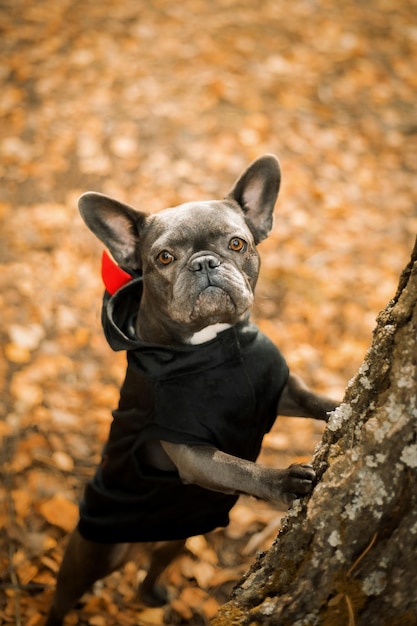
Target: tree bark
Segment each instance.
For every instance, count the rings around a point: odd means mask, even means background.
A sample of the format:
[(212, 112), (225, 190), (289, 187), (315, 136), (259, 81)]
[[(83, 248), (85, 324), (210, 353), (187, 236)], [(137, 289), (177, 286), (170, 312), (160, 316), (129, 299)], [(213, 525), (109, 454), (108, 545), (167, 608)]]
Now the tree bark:
[(213, 621), (213, 626), (257, 625), (286, 626), (409, 626), (417, 624), (417, 267), (417, 240), (410, 262), (401, 275), (396, 295), (379, 315), (371, 346), (357, 374), (348, 385), (343, 404), (332, 414), (313, 462), (319, 482), (310, 498), (296, 501), (285, 518), (275, 543), (268, 552), (260, 556), (233, 593), (231, 601), (222, 607)]

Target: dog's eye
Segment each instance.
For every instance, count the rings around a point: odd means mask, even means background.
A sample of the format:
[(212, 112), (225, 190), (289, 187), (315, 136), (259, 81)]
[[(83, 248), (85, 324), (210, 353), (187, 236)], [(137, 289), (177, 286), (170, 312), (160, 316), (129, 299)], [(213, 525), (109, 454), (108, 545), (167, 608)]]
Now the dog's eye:
[(159, 263), (165, 266), (170, 264), (175, 260), (173, 255), (166, 250), (164, 250), (158, 254), (157, 259)]
[(245, 241), (239, 237), (235, 237), (230, 240), (229, 244), (229, 248), (233, 251), (239, 252), (243, 252), (247, 249), (247, 245), (246, 241)]

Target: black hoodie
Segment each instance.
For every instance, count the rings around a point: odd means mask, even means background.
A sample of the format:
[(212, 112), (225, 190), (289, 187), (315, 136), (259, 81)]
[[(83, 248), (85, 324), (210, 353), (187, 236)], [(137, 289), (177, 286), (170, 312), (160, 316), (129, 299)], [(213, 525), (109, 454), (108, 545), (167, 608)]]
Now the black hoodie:
[(224, 494), (181, 482), (178, 473), (155, 470), (141, 461), (141, 447), (145, 441), (162, 440), (177, 443), (213, 446), (224, 452), (252, 461), (258, 457), (264, 434), (269, 431), (275, 421), (279, 399), (288, 378), (288, 367), (278, 349), (251, 323), (245, 322), (219, 333), (215, 339), (199, 345), (167, 346), (149, 344), (137, 338), (134, 329), (142, 291), (142, 280), (139, 276), (127, 283), (112, 296), (106, 291), (103, 302), (102, 319), (105, 335), (113, 351), (126, 350), (128, 363), (126, 377), (121, 389), (118, 409), (114, 411), (109, 438), (104, 448), (102, 462), (93, 478), (87, 485), (80, 507), (79, 530), (85, 538), (99, 542), (132, 542), (174, 540), (208, 532), (219, 526), (227, 526), (229, 519), (228, 515), (238, 496)]

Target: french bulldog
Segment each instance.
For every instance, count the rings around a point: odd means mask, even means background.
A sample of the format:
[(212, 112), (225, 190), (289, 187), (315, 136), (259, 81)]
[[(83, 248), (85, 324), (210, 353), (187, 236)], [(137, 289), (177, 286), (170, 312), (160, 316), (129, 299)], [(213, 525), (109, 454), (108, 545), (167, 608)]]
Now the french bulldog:
[(295, 499), (308, 495), (313, 489), (316, 474), (310, 464), (294, 464), (286, 469), (273, 469), (256, 463), (264, 434), (270, 430), (278, 414), (326, 420), (338, 402), (310, 391), (300, 378), (290, 373), (281, 352), (249, 320), (260, 263), (256, 245), (269, 235), (280, 184), (280, 167), (275, 155), (264, 155), (247, 167), (224, 200), (191, 202), (153, 214), (143, 213), (101, 194), (89, 192), (81, 196), (78, 207), (85, 222), (113, 256), (105, 258), (104, 278), (106, 286), (102, 317), (105, 334), (113, 350), (126, 350), (128, 362), (126, 376), (101, 462), (93, 479), (87, 484), (80, 508), (80, 522), (71, 536), (59, 571), (56, 592), (46, 625), (57, 626), (91, 585), (131, 559), (135, 549), (150, 548), (149, 570), (138, 591), (141, 598), (147, 605), (163, 605), (168, 600), (166, 589), (158, 584), (161, 573), (182, 548), (188, 536), (202, 534), (228, 523), (228, 513), (241, 493), (287, 506)]

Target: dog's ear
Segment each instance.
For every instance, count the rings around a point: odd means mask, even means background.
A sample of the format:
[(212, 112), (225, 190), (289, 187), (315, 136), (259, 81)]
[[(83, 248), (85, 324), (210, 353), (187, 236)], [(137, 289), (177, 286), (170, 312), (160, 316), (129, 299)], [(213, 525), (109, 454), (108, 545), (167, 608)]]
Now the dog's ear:
[(110, 251), (117, 263), (123, 267), (135, 269), (139, 269), (139, 261), (137, 253), (137, 247), (140, 231), (147, 217), (146, 213), (139, 212), (128, 206), (102, 194), (94, 192), (87, 192), (78, 199), (78, 207), (82, 217), (89, 228), (105, 245)]
[(255, 242), (258, 243), (267, 237), (272, 227), (274, 206), (278, 195), (280, 185), (281, 175), (278, 159), (273, 155), (267, 154), (255, 160), (243, 173), (236, 182), (226, 198), (237, 202), (245, 214), (245, 218), (255, 238)]

